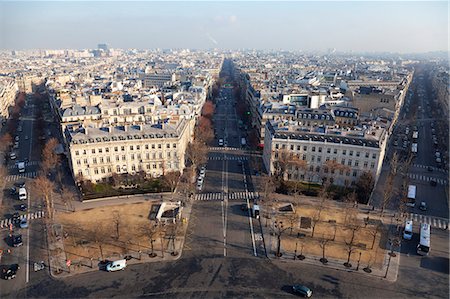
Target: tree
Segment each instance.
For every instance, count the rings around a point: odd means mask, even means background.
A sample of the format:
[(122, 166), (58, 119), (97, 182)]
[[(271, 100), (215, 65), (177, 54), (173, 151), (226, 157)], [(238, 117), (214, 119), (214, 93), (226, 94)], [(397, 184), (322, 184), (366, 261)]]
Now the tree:
[(0, 151), (2, 152), (6, 152), (11, 147), (13, 143), (13, 139), (11, 135), (9, 133), (5, 133), (0, 139)]
[(201, 116), (198, 124), (195, 128), (195, 132), (194, 134), (196, 139), (206, 144), (208, 144), (214, 139), (214, 135), (212, 123), (210, 119), (203, 116)]
[(214, 106), (213, 102), (208, 100), (209, 101), (206, 101), (202, 108), (202, 114), (205, 118), (212, 119), (212, 118), (214, 114), (215, 108), (215, 104)]
[(321, 236), (323, 237), (319, 239), (319, 245), (322, 250), (322, 258), (319, 260), (324, 264), (328, 262), (328, 261), (325, 256), (325, 252), (327, 244), (331, 241), (331, 240), (324, 237), (324, 235)]
[(33, 181), (32, 186), (37, 195), (38, 196), (42, 196), (44, 199), (49, 217), (53, 223), (54, 217), (54, 208), (53, 197), (54, 183), (49, 180), (46, 176), (42, 175), (40, 175)]
[(114, 212), (113, 210), (112, 221), (115, 233), (115, 238), (117, 241), (120, 237), (120, 227), (122, 222), (120, 212), (116, 210)]
[(374, 180), (373, 176), (371, 172), (366, 171), (361, 174), (356, 182), (356, 193), (360, 202), (362, 203), (366, 203), (369, 201), (374, 185)]
[(63, 186), (61, 189), (61, 198), (68, 211), (69, 207), (71, 209), (73, 209), (72, 202), (73, 201), (77, 198), (76, 194), (68, 187), (64, 185)]
[(151, 253), (148, 255), (151, 257), (155, 257), (156, 255), (154, 252), (154, 247), (155, 237), (159, 234), (159, 230), (158, 226), (150, 222), (150, 223), (141, 227), (141, 231), (142, 235), (146, 236), (149, 240), (149, 241), (151, 248)]
[(371, 250), (372, 250), (375, 244), (376, 238), (379, 232), (380, 233), (382, 229), (382, 223), (380, 222), (373, 228), (369, 230), (370, 235), (373, 237), (371, 246)]
[(292, 235), (293, 229), (295, 224), (298, 222), (299, 218), (296, 214), (295, 212), (293, 213), (288, 216), (288, 220), (290, 224), (290, 235)]
[(178, 183), (180, 176), (180, 172), (178, 171), (171, 171), (165, 173), (162, 178), (163, 183), (170, 188), (171, 192), (175, 192), (174, 191)]
[(327, 200), (329, 195), (328, 192), (329, 183), (325, 183), (322, 187), (320, 192), (319, 195), (319, 202), (312, 219), (312, 237), (314, 237), (315, 229), (317, 224), (320, 222), (321, 218), (321, 213), (322, 211), (325, 207), (326, 200)]
[(380, 214), (382, 216), (384, 212), (392, 198), (393, 194), (394, 184), (394, 175), (393, 177), (392, 173), (389, 173), (385, 183), (384, 185), (385, 187), (383, 191), (383, 195), (382, 200)]
[(345, 241), (347, 253), (348, 253), (347, 260), (347, 262), (343, 264), (347, 267), (351, 267), (350, 261), (351, 255), (356, 249), (356, 241), (355, 243), (356, 232), (360, 230), (361, 226), (357, 218), (357, 217), (356, 213), (348, 219), (346, 224), (345, 225), (345, 229), (350, 231), (350, 238), (349, 238)]
[(101, 259), (102, 260), (104, 260), (103, 247), (107, 240), (109, 236), (109, 232), (106, 228), (103, 222), (96, 221), (96, 222), (90, 226), (94, 228), (90, 231), (87, 231), (87, 237), (97, 245), (100, 253)]
[(282, 221), (279, 221), (275, 220), (273, 225), (271, 229), (273, 234), (274, 233), (277, 237), (277, 248), (276, 255), (277, 257), (281, 257), (282, 255), (280, 249), (281, 251), (281, 238), (283, 234), (286, 230), (290, 228), (291, 227), (284, 227), (284, 225)]
[(276, 185), (272, 176), (266, 176), (266, 175), (262, 177), (263, 191), (263, 197), (266, 202), (268, 202), (270, 201), (270, 197), (276, 189)]
[(42, 161), (41, 165), (44, 172), (46, 175), (51, 169), (55, 169), (58, 163), (59, 159), (58, 155), (55, 152), (55, 150), (58, 144), (59, 144), (56, 138), (51, 138), (45, 145), (42, 151)]
[(284, 181), (287, 169), (287, 168), (291, 160), (291, 154), (285, 149), (274, 150), (274, 163), (273, 161), (274, 169), (274, 176), (280, 181)]
[(208, 150), (207, 146), (203, 143), (202, 143), (197, 140), (192, 141), (194, 142), (189, 143), (186, 151), (186, 155), (188, 159), (192, 164), (192, 179), (194, 179), (196, 175), (196, 170), (199, 165), (204, 164), (207, 162), (207, 158)]

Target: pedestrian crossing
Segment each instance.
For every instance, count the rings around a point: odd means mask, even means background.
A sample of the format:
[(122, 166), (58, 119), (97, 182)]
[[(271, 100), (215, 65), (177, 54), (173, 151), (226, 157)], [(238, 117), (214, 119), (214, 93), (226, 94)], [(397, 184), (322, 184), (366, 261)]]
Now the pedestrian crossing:
[[(227, 194), (227, 199), (230, 200), (237, 200), (246, 199), (253, 200), (259, 198), (259, 193), (257, 192), (235, 192)], [(223, 193), (202, 193), (200, 194), (196, 194), (194, 199), (197, 201), (207, 201), (224, 200), (224, 199), (226, 195)]]
[(248, 160), (248, 157), (242, 156), (232, 156), (224, 155), (226, 156), (220, 155), (222, 156), (210, 156), (209, 155), (208, 160), (229, 160), (240, 161), (244, 161)]
[(240, 148), (228, 147), (209, 147), (209, 150), (214, 151), (224, 151), (222, 150), (231, 151), (235, 151), (240, 150)]
[[(26, 166), (32, 166), (37, 165), (40, 163), (37, 161), (28, 161), (30, 162), (26, 162), (25, 165)], [(19, 168), (18, 167), (17, 162), (16, 164), (8, 166), (9, 171), (10, 170)]]
[(428, 224), (432, 227), (438, 228), (441, 229), (448, 229), (448, 225), (449, 223), (448, 219), (441, 218), (437, 217), (423, 215), (419, 214), (411, 213), (409, 218), (415, 222)]
[[(24, 219), (25, 218), (28, 220), (43, 218), (45, 214), (44, 211), (36, 211), (38, 212), (28, 213), (20, 216), (20, 219)], [(3, 228), (8, 228), (12, 223), (13, 219), (11, 218), (7, 219), (4, 219), (0, 221), (0, 227)]]
[(16, 181), (22, 178), (35, 178), (37, 176), (37, 172), (28, 172), (26, 173), (21, 173), (19, 174), (6, 176), (6, 181), (11, 182)]
[(447, 173), (447, 171), (446, 170), (441, 168), (433, 167), (425, 165), (417, 164), (413, 164), (413, 167), (427, 169), (430, 167), (433, 171), (437, 171), (445, 173)]
[(429, 182), (432, 180), (434, 180), (438, 183), (437, 184), (445, 185), (447, 184), (447, 180), (439, 178), (431, 177), (424, 175), (418, 174), (414, 174), (408, 173), (407, 177), (408, 176), (411, 179), (415, 180), (419, 180)]

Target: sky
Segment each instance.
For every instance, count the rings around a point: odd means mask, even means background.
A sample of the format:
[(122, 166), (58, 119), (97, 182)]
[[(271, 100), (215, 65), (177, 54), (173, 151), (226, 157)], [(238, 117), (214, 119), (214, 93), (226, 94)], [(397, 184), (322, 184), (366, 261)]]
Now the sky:
[(154, 1), (129, 2), (111, 1), (90, 2), (78, 1), (65, 2), (61, 1), (0, 1), (0, 49), (73, 49), (96, 48), (98, 43), (106, 43), (112, 48), (122, 48), (153, 49), (157, 48), (226, 49), (240, 49), (326, 51), (334, 48), (338, 51), (416, 53), (434, 51), (448, 51), (449, 43), (449, 5), (447, 1), (398, 1), (392, 2), (372, 1), (317, 1), (313, 2), (303, 1), (276, 2), (238, 1), (215, 2), (211, 1), (158, 2)]

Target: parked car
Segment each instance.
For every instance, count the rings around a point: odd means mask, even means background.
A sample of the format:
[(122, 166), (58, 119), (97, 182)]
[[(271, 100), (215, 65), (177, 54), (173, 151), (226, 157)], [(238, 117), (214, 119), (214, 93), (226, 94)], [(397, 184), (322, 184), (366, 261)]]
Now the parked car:
[(433, 167), (429, 166), (428, 166), (427, 170), (430, 172), (434, 171), (433, 170)]
[(427, 210), (427, 206), (426, 202), (422, 201), (419, 206), (419, 209), (423, 211), (426, 211)]
[(14, 279), (16, 276), (17, 272), (20, 268), (21, 267), (17, 264), (12, 264), (8, 266), (7, 266), (2, 269), (2, 278), (6, 280)]
[(20, 221), (20, 228), (28, 228), (28, 223), (26, 218), (22, 218)]
[(292, 287), (293, 292), (296, 294), (301, 295), (308, 298), (312, 296), (312, 290), (305, 286), (298, 284)]
[(431, 179), (430, 181), (430, 185), (433, 186), (437, 186), (437, 181), (435, 179)]
[(17, 209), (24, 212), (27, 211), (27, 205), (25, 204), (21, 204), (17, 206)]
[(113, 271), (124, 270), (126, 267), (127, 266), (126, 261), (125, 259), (121, 259), (123, 260), (118, 260), (109, 262), (106, 266), (106, 271), (111, 272)]
[(18, 247), (23, 245), (22, 235), (18, 234), (20, 235), (13, 235), (12, 238), (12, 243), (14, 247)]

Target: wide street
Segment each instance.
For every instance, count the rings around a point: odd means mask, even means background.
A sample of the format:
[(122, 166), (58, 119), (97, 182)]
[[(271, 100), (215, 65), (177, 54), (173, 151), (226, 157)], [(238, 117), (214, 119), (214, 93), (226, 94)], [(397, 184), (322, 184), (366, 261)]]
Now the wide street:
[[(290, 288), (295, 283), (301, 283), (311, 288), (316, 298), (409, 298), (413, 297), (448, 298), (448, 251), (448, 231), (432, 227), (431, 240), (432, 248), (429, 257), (421, 257), (415, 253), (418, 240), (417, 225), (412, 240), (402, 243), (399, 273), (397, 281), (393, 283), (366, 274), (335, 270), (298, 261), (278, 260), (272, 256), (268, 259), (260, 236), (259, 221), (251, 216), (241, 205), (251, 203), (250, 196), (254, 191), (249, 162), (241, 151), (230, 148), (240, 148), (240, 132), (231, 88), (223, 88), (221, 94), (225, 99), (216, 104), (215, 125), (217, 133), (216, 143), (222, 137), (230, 149), (213, 149), (209, 155), (205, 181), (200, 193), (206, 200), (193, 201), (192, 213), (189, 219), (188, 230), (181, 258), (173, 262), (159, 262), (130, 265), (126, 270), (113, 273), (98, 271), (57, 280), (49, 275), (48, 270), (30, 273), (30, 281), (25, 285), (22, 278), (11, 281), (0, 281), (1, 298), (28, 298), (43, 297), (66, 298), (91, 297), (97, 298), (116, 297), (122, 298), (139, 297), (166, 298), (216, 298), (221, 297), (241, 298), (245, 297), (272, 298), (294, 298)], [(47, 260), (45, 239), (41, 219), (31, 223), (30, 236), (32, 243), (30, 254), (31, 261)], [(238, 199), (230, 199), (231, 195), (239, 192), (248, 195)], [(436, 191), (443, 186), (429, 187)], [(210, 193), (221, 194), (214, 197)]]

